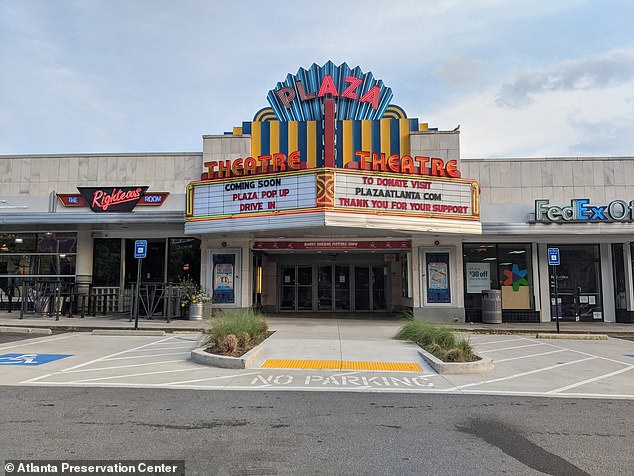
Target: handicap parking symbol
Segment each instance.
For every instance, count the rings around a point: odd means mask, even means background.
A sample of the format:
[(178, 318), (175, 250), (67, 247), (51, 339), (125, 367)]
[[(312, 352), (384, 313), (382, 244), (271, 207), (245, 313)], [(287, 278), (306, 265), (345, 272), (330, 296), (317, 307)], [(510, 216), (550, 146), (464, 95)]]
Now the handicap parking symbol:
[(13, 353), (11, 354), (6, 354), (0, 355), (0, 365), (23, 366), (36, 366), (48, 363), (53, 361), (72, 356), (72, 354), (25, 354)]

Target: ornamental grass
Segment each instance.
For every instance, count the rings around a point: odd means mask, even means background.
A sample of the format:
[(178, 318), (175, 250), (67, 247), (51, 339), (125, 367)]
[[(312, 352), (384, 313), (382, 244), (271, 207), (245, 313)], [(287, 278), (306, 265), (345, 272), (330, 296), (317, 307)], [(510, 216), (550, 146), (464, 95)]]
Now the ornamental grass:
[(412, 319), (402, 326), (395, 337), (397, 339), (410, 341), (415, 343), (436, 357), (446, 362), (472, 362), (478, 360), (468, 339), (463, 337), (457, 337), (455, 331), (446, 327), (436, 325), (417, 319)]
[(228, 311), (223, 315), (215, 320), (211, 327), (203, 332), (208, 338), (208, 351), (215, 353), (223, 353), (229, 355), (240, 355), (259, 344), (269, 335), (267, 321), (258, 313), (250, 309), (234, 310)]

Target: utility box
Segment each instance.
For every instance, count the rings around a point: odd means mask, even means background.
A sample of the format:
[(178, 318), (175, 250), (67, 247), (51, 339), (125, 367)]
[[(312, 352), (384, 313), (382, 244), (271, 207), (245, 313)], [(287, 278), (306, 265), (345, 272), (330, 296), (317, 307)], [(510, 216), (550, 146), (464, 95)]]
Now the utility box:
[(482, 290), (482, 323), (495, 324), (502, 323), (501, 290)]

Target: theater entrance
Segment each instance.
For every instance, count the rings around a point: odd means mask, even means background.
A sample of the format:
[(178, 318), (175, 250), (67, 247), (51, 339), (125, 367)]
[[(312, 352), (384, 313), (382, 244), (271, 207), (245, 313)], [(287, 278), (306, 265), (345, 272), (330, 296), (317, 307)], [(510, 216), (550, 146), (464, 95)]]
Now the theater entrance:
[(384, 312), (389, 310), (389, 276), (387, 264), (381, 263), (376, 264), (330, 263), (315, 263), (311, 264), (280, 264), (279, 269), (280, 282), (279, 287), (279, 311), (357, 312), (362, 311), (375, 312)]

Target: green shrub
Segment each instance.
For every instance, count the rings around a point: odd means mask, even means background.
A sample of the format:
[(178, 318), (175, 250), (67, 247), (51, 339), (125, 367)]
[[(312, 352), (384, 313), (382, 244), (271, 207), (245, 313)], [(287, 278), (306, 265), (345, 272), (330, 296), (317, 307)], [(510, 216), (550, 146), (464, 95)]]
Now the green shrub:
[(205, 330), (205, 334), (208, 336), (210, 345), (216, 345), (224, 341), (228, 335), (234, 335), (241, 344), (248, 345), (256, 345), (266, 338), (268, 331), (268, 325), (265, 319), (255, 311), (249, 309), (245, 310), (228, 311), (222, 316), (217, 318), (210, 329)]
[(408, 340), (414, 342), (422, 347), (427, 346), (435, 342), (443, 348), (450, 348), (455, 346), (455, 336), (453, 331), (449, 328), (437, 326), (421, 320), (410, 320), (397, 333), (396, 338), (402, 340)]
[(457, 339), (454, 331), (446, 327), (439, 326), (420, 320), (415, 319), (407, 322), (403, 325), (394, 338), (401, 340), (407, 340), (415, 343), (436, 357), (444, 361), (453, 362), (469, 362), (479, 359), (475, 355), (468, 339), (463, 338)]

